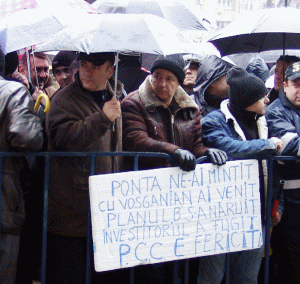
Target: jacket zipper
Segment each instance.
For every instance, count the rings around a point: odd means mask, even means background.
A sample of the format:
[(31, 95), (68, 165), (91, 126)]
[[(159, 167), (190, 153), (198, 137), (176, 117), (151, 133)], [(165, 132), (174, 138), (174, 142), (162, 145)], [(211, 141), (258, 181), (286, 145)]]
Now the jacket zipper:
[(174, 125), (175, 119), (174, 118), (174, 114), (171, 114), (171, 125), (172, 139), (174, 141), (172, 141), (175, 146), (175, 140)]

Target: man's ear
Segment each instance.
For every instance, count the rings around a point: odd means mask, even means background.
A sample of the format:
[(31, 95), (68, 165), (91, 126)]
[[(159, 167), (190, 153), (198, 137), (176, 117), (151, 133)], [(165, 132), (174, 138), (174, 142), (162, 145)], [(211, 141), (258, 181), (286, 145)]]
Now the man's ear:
[(114, 66), (110, 66), (109, 68), (108, 66), (108, 71), (107, 75), (108, 73), (107, 78), (108, 76), (107, 80), (109, 80), (113, 74), (114, 72)]
[(18, 67), (18, 71), (22, 74), (26, 76), (27, 75), (27, 71), (26, 73), (25, 68), (23, 64), (19, 64)]
[(284, 79), (282, 86), (285, 93), (286, 88), (288, 85), (286, 81)]

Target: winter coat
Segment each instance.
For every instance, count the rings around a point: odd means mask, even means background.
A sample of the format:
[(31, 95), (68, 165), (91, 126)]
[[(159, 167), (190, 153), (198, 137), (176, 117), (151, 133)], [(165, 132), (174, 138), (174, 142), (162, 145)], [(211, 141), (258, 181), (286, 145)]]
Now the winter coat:
[[(122, 151), (122, 139), (121, 118), (116, 119), (115, 123), (111, 122), (93, 99), (90, 92), (82, 88), (79, 79), (78, 75), (75, 81), (54, 95), (51, 100), (51, 107), (49, 112), (46, 117), (46, 128), (48, 139), (48, 147), (49, 151), (80, 152), (91, 152)], [(89, 198), (88, 189), (89, 165), (89, 157), (77, 156), (79, 157), (52, 157), (50, 165), (49, 202), (49, 228), (50, 232), (61, 235), (75, 237), (81, 237), (86, 236)], [(100, 174), (116, 172), (120, 170), (121, 164), (121, 159), (117, 157), (96, 157), (95, 162), (95, 174)], [(114, 80), (112, 78), (108, 83), (108, 92), (112, 97), (113, 93)], [(122, 92), (122, 85), (118, 85), (117, 96), (120, 96)]]
[(217, 100), (215, 105), (212, 105), (207, 102), (205, 98), (205, 93), (209, 86), (214, 82), (223, 76), (227, 73), (229, 69), (233, 67), (233, 65), (229, 63), (214, 55), (208, 57), (201, 61), (201, 64), (198, 70), (198, 73), (194, 88), (194, 97), (195, 101), (200, 109), (202, 118), (212, 111), (219, 109), (219, 105), (222, 99)]
[[(124, 150), (131, 151), (158, 152), (169, 153), (171, 156), (175, 150), (179, 148), (188, 150), (198, 157), (202, 156), (208, 148), (203, 145), (201, 135), (200, 113), (196, 104), (180, 86), (179, 86), (169, 107), (168, 107), (155, 95), (151, 82), (151, 75), (149, 75), (138, 90), (128, 95), (121, 103), (123, 118), (123, 140)], [(153, 168), (171, 166), (172, 163), (163, 159), (151, 159), (147, 158), (140, 161), (140, 168)]]
[[(283, 146), (280, 151), (280, 154), (284, 156), (300, 156), (300, 109), (296, 108), (287, 98), (282, 88), (281, 87), (278, 99), (268, 106), (266, 110), (266, 114), (269, 130), (269, 136), (274, 136), (280, 138), (283, 142)], [(285, 211), (288, 205), (290, 207), (291, 216), (289, 217), (291, 223), (300, 225), (299, 215), (300, 217), (300, 166), (299, 162), (291, 161), (286, 161), (275, 164), (276, 178), (285, 180), (284, 190), (285, 204)]]
[[(257, 121), (258, 133), (260, 139), (247, 140), (242, 129), (235, 118), (228, 109), (229, 100), (225, 100), (221, 104), (220, 110), (213, 111), (203, 119), (202, 132), (203, 141), (207, 146), (220, 149), (226, 152), (231, 159), (238, 158), (238, 159), (257, 158), (270, 154), (274, 154), (276, 150), (276, 144), (272, 140), (268, 139), (268, 132), (266, 119), (262, 115)], [(267, 189), (267, 168), (266, 161), (262, 160), (262, 170), (264, 182), (264, 188)]]
[[(37, 151), (41, 149), (43, 141), (43, 136), (41, 122), (34, 112), (34, 103), (27, 89), (23, 84), (6, 80), (0, 76), (0, 127), (1, 131), (0, 142), (0, 151), (4, 152), (13, 151), (20, 152)], [(1, 232), (13, 234), (20, 234), (22, 226), (25, 216), (23, 192), (21, 186), (21, 173), (25, 170), (26, 162), (24, 157), (4, 157), (3, 162), (2, 191), (1, 198)]]
[(275, 142), (268, 139), (268, 132), (266, 120), (264, 116), (260, 117), (257, 121), (258, 130), (260, 139), (246, 140), (245, 134), (235, 118), (228, 109), (228, 104), (229, 100), (224, 100), (221, 104), (221, 109), (208, 114), (203, 120), (202, 129), (202, 135), (204, 143), (211, 147), (217, 148), (223, 150), (232, 158), (258, 158), (265, 155), (272, 154), (276, 148)]

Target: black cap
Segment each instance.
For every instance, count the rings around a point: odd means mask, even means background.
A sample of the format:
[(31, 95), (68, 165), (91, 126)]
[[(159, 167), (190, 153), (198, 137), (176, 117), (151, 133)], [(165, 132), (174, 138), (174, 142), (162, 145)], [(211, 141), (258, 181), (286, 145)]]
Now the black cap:
[(77, 60), (84, 60), (92, 63), (96, 66), (98, 66), (102, 65), (107, 61), (111, 62), (112, 64), (113, 65), (115, 61), (115, 56), (113, 52), (90, 53), (90, 54), (80, 52)]
[(173, 73), (177, 78), (181, 86), (185, 78), (185, 74), (184, 70), (183, 70), (185, 66), (184, 61), (182, 55), (178, 54), (173, 54), (175, 55), (169, 55), (165, 56), (161, 55), (156, 58), (152, 65), (151, 70), (151, 74), (153, 73), (155, 69), (160, 68), (165, 69)]
[(53, 71), (58, 67), (64, 66), (68, 67), (70, 66), (72, 62), (76, 60), (78, 56), (77, 52), (71, 51), (61, 51), (57, 53), (52, 62), (52, 67)]
[(290, 65), (286, 70), (285, 75), (285, 79), (291, 80), (292, 81), (300, 77), (300, 61), (296, 62)]
[(263, 81), (259, 78), (254, 75), (248, 73), (245, 69), (238, 67), (233, 67), (227, 72), (226, 79), (227, 83), (230, 87), (229, 92), (229, 98), (230, 104), (236, 108), (244, 109), (252, 105), (265, 96), (268, 92)]

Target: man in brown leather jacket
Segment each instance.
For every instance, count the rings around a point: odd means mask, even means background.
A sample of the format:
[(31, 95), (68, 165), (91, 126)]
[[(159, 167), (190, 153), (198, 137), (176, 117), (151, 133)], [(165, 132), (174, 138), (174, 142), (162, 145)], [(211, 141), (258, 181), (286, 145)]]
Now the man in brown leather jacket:
[[(196, 163), (196, 158), (206, 155), (211, 162), (220, 165), (225, 164), (227, 157), (226, 153), (220, 150), (209, 148), (203, 145), (201, 134), (200, 112), (198, 107), (193, 100), (184, 90), (181, 86), (185, 78), (184, 65), (183, 59), (181, 55), (172, 55), (168, 56), (158, 56), (154, 62), (151, 69), (151, 73), (140, 86), (138, 90), (128, 95), (121, 103), (123, 119), (123, 144), (124, 150), (133, 151), (158, 152), (163, 152), (169, 154), (183, 171), (190, 171), (195, 169)], [(140, 266), (135, 269), (136, 272), (135, 283), (168, 283), (170, 280), (170, 264), (154, 264), (156, 265)], [(140, 163), (140, 168), (146, 169), (172, 166), (171, 162), (165, 159), (155, 159), (143, 158)]]

